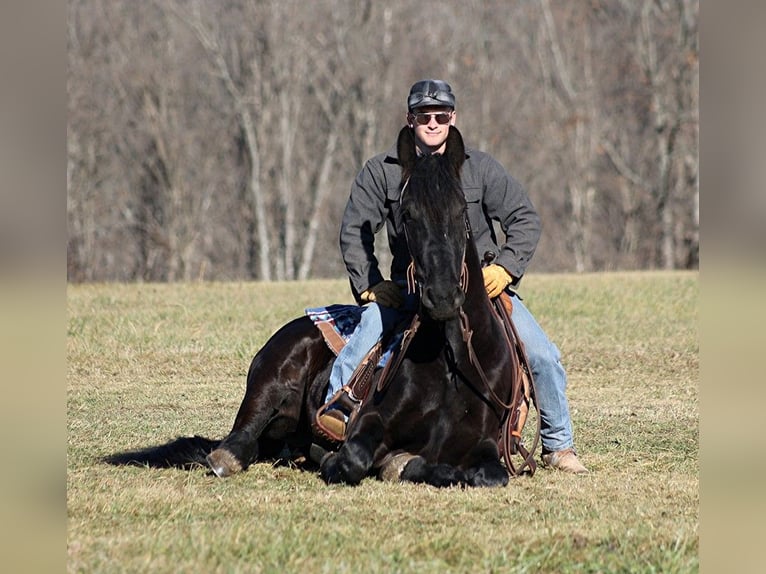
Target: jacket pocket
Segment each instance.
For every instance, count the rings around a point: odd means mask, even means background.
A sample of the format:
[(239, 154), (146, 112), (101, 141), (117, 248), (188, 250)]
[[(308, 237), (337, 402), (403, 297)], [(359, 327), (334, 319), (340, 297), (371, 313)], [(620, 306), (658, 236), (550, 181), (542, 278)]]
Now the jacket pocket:
[(482, 198), (482, 186), (465, 186), (463, 190), (467, 206), (467, 214), (474, 238), (478, 245), (480, 239), (483, 239), (486, 233), (488, 223), (483, 209)]
[(480, 204), (482, 199), (482, 190), (481, 186), (475, 185), (468, 185), (463, 187), (463, 192), (467, 202), (470, 204), (474, 203), (476, 204)]

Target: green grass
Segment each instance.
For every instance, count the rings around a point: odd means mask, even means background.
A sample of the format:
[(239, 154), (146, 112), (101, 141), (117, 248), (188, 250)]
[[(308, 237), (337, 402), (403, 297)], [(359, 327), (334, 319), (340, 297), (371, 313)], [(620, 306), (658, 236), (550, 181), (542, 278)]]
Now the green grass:
[(699, 568), (698, 273), (656, 273), (533, 275), (524, 279), (525, 302), (561, 350), (569, 376), (568, 392), (579, 453), (592, 474), (578, 477), (541, 469), (533, 477), (516, 479), (503, 489), (443, 490), (409, 484), (393, 485), (369, 479), (357, 487), (327, 486), (313, 473), (261, 463), (230, 479), (216, 479), (201, 471), (118, 468), (99, 463), (99, 457), (120, 450), (156, 444), (181, 435), (225, 436), (241, 401), (250, 358), (277, 328), (309, 306), (350, 301), (346, 280), (275, 284), (85, 285), (68, 287), (67, 384), (68, 445), (67, 450), (68, 572), (642, 572), (696, 572)]

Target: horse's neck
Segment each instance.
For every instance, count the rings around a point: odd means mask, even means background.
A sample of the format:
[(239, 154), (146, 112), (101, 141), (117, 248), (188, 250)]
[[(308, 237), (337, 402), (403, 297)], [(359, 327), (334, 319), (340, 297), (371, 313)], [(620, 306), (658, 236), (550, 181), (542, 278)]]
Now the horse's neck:
[(455, 320), (454, 326), (457, 330), (452, 337), (464, 337), (463, 329), (469, 328), (472, 332), (474, 344), (479, 344), (483, 341), (496, 341), (498, 336), (502, 337), (501, 327), (496, 319), (484, 286), (483, 275), (477, 251), (472, 239), (469, 238), (465, 256), (465, 262), (468, 275), (468, 282), (465, 301), (462, 308), (464, 318)]

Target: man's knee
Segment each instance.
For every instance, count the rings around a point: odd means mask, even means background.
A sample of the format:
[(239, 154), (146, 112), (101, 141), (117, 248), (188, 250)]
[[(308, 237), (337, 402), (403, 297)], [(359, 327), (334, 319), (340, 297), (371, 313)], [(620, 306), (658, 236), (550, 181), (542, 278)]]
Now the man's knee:
[(536, 345), (525, 345), (525, 350), (530, 363), (534, 367), (539, 365), (540, 367), (551, 366), (556, 366), (560, 364), (561, 360), (561, 355), (559, 349), (551, 342), (547, 340), (542, 340)]

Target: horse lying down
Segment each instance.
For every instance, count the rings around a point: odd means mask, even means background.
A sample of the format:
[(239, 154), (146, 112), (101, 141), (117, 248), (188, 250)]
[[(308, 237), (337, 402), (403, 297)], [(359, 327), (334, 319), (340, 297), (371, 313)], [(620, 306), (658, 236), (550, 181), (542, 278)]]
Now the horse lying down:
[[(402, 169), (401, 213), (406, 231), (412, 273), (420, 295), (419, 326), (385, 385), (374, 385), (348, 427), (345, 442), (318, 460), (321, 477), (328, 483), (358, 484), (369, 475), (437, 486), (504, 486), (509, 482), (508, 466), (503, 464), (498, 443), (502, 426), (518, 402), (514, 349), (484, 290), (480, 259), (472, 238), (459, 174), (466, 154), (459, 131), (451, 126), (444, 155), (417, 156), (411, 129), (403, 128), (398, 139), (398, 154)], [(204, 464), (222, 478), (244, 470), (255, 461), (282, 458), (287, 451), (299, 457), (318, 459), (312, 446), (320, 443), (312, 423), (323, 404), (334, 355), (309, 317), (295, 318), (279, 329), (253, 358), (248, 374), (246, 392), (230, 432), (222, 441), (199, 437), (184, 437), (160, 446), (112, 455), (105, 460), (110, 463), (189, 467)]]

